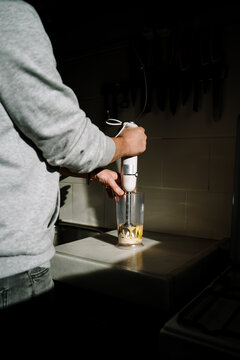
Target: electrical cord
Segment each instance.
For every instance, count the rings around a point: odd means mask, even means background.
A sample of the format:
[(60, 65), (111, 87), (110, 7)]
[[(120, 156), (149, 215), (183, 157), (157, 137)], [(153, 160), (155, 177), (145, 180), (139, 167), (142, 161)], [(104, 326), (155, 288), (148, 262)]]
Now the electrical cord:
[(126, 126), (126, 124), (120, 120), (111, 118), (110, 117), (107, 121), (106, 119), (106, 123), (109, 125), (117, 126), (119, 125), (123, 125), (122, 127), (115, 137), (118, 137), (122, 131), (123, 131)]
[(140, 65), (140, 70), (144, 71), (143, 72), (144, 85), (145, 91), (145, 99), (143, 108), (139, 114), (136, 118), (136, 121), (141, 117), (145, 110), (147, 103), (148, 97), (147, 80), (145, 69), (144, 63), (142, 61), (135, 48), (135, 52), (136, 56), (138, 59), (141, 66)]

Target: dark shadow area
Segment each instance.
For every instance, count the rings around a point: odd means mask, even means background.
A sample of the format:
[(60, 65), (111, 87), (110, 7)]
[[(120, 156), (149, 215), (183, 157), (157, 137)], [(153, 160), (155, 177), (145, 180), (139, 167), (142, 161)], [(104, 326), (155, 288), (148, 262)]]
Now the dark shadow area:
[(156, 320), (156, 315), (152, 309), (119, 299), (92, 291), (71, 286), (63, 283), (55, 282), (55, 287), (51, 293), (8, 309), (1, 312), (1, 343), (10, 342), (19, 355), (30, 355), (31, 350), (26, 349), (26, 343), (31, 344), (39, 355), (65, 356), (69, 359), (73, 357), (91, 358), (91, 356), (101, 356), (105, 358), (124, 358), (145, 356), (149, 359), (155, 359), (157, 355), (157, 347), (159, 324)]
[(166, 323), (160, 333), (159, 344), (159, 349), (164, 359), (173, 359), (180, 358), (188, 360), (192, 359), (192, 353), (195, 359), (199, 360), (206, 356), (214, 356), (221, 360), (226, 359), (232, 360), (240, 358), (240, 273), (239, 268), (231, 266), (227, 269), (211, 284), (176, 315)]
[[(149, 359), (157, 357), (157, 347), (159, 324), (156, 320), (157, 315), (151, 308), (123, 300), (113, 296), (109, 296), (96, 292), (73, 287), (56, 282), (55, 284), (56, 306), (62, 314), (62, 319), (68, 324), (77, 324), (73, 336), (78, 338), (78, 345), (82, 343), (81, 339), (85, 339), (83, 346), (90, 345), (88, 356), (95, 353), (104, 356), (117, 357), (121, 356), (126, 358), (144, 355)], [(68, 309), (66, 312), (62, 309)]]
[(64, 206), (65, 203), (69, 192), (69, 189), (72, 187), (69, 185), (64, 185), (66, 186), (62, 186), (60, 189), (60, 207)]

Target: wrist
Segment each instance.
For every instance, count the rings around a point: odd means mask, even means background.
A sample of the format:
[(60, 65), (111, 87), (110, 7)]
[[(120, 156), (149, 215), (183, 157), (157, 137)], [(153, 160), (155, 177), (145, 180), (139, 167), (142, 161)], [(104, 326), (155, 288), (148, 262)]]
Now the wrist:
[(124, 144), (124, 139), (122, 137), (118, 137), (116, 138), (112, 138), (115, 144), (115, 152), (114, 156), (112, 160), (112, 162), (114, 162), (120, 158), (121, 158), (127, 155), (127, 151), (126, 144)]

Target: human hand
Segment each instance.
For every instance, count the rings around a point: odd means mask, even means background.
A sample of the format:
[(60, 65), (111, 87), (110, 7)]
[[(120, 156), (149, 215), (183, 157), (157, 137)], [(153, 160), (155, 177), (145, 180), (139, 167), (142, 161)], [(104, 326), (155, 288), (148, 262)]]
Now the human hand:
[(125, 127), (125, 129), (121, 132), (122, 133), (118, 136), (123, 139), (125, 144), (125, 150), (127, 153), (126, 157), (127, 156), (132, 156), (139, 155), (145, 151), (146, 149), (146, 143), (147, 137), (145, 133), (145, 129), (142, 127), (134, 127), (136, 128), (129, 127)]
[(112, 162), (113, 162), (122, 157), (135, 156), (139, 155), (145, 151), (146, 150), (146, 146), (147, 136), (145, 133), (145, 129), (142, 127), (124, 127), (126, 128), (122, 131), (118, 137), (112, 138), (115, 143), (116, 147), (115, 154), (112, 160)]
[(109, 197), (112, 199), (114, 198), (114, 193), (120, 196), (122, 196), (124, 193), (123, 189), (120, 187), (121, 183), (121, 179), (120, 174), (116, 172), (109, 169), (102, 169), (98, 170), (95, 170), (90, 174), (89, 181), (95, 183), (99, 183), (105, 186), (107, 192)]

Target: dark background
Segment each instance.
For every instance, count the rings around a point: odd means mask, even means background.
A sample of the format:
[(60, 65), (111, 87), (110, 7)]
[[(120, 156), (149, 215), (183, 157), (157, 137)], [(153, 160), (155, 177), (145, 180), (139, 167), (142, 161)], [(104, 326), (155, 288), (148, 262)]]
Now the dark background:
[(55, 54), (59, 60), (63, 57), (75, 55), (105, 46), (109, 46), (120, 41), (131, 41), (137, 36), (150, 27), (169, 27), (173, 28), (180, 24), (186, 28), (193, 28), (199, 26), (205, 27), (216, 25), (220, 27), (235, 23), (239, 23), (239, 6), (236, 1), (211, 2), (207, 1), (187, 2), (182, 1), (177, 3), (170, 1), (166, 3), (160, 2), (147, 2), (146, 5), (129, 6), (123, 3), (118, 3), (113, 6), (109, 5), (87, 5), (74, 0), (62, 1), (30, 0), (29, 2), (36, 8), (53, 43)]

